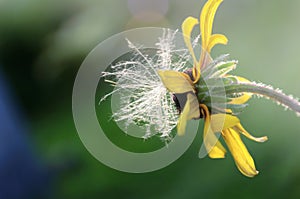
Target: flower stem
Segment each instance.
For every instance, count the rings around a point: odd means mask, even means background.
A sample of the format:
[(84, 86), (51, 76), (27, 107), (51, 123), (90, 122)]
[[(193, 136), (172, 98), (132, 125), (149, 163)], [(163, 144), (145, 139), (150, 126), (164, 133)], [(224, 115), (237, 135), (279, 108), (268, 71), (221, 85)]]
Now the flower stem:
[(226, 94), (231, 94), (247, 92), (262, 96), (266, 98), (270, 99), (287, 108), (296, 112), (297, 115), (300, 116), (300, 102), (294, 98), (290, 95), (285, 95), (282, 91), (278, 89), (274, 89), (273, 87), (265, 85), (261, 83), (249, 82), (250, 83), (240, 82), (236, 82), (225, 86), (225, 90)]

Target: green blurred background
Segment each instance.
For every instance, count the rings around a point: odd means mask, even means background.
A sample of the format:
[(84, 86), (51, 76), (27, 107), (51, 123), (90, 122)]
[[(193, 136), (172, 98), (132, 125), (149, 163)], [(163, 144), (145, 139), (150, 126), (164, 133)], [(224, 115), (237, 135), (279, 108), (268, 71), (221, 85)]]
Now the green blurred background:
[[(175, 29), (180, 28), (181, 22), (189, 15), (198, 16), (204, 1), (200, 0), (89, 0), (85, 1), (75, 0), (0, 0), (0, 58), (1, 68), (13, 90), (14, 96), (25, 114), (31, 129), (29, 136), (33, 141), (36, 152), (50, 169), (56, 168), (49, 194), (53, 198), (166, 198), (284, 198), (300, 198), (300, 118), (269, 101), (255, 98), (250, 101), (250, 105), (240, 117), (245, 128), (257, 136), (267, 135), (270, 141), (260, 144), (244, 139), (255, 160), (260, 174), (251, 180), (239, 173), (230, 154), (224, 160), (198, 159), (197, 155), (201, 142), (201, 135), (199, 134), (190, 149), (178, 160), (166, 168), (154, 172), (142, 174), (132, 174), (120, 172), (107, 167), (92, 157), (84, 147), (77, 134), (72, 117), (71, 100), (72, 88), (76, 73), (85, 57), (96, 45), (112, 35), (131, 28), (147, 26), (157, 26)], [(212, 57), (228, 52), (233, 59), (239, 60), (239, 65), (234, 73), (252, 80), (269, 84), (283, 89), (286, 93), (300, 96), (300, 58), (299, 54), (300, 42), (300, 1), (295, 0), (287, 1), (279, 0), (269, 1), (225, 0), (220, 7), (215, 18), (214, 33), (224, 33), (229, 39), (228, 46), (218, 46), (213, 50)], [(138, 144), (142, 145), (143, 141), (139, 139)]]

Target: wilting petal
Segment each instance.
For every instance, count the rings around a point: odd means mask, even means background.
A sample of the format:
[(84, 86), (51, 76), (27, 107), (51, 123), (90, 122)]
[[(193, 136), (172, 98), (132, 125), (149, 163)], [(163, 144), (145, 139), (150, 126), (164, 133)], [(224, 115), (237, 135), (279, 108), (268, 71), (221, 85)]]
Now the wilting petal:
[(212, 130), (215, 132), (221, 132), (223, 130), (233, 127), (241, 122), (240, 121), (237, 117), (231, 115), (225, 114), (213, 114), (211, 117), (212, 120), (211, 123)]
[(224, 139), (235, 161), (236, 165), (242, 174), (246, 175), (244, 176), (252, 177), (258, 174), (258, 171), (256, 170), (254, 162), (251, 156), (246, 147), (242, 141), (240, 137), (240, 134), (234, 130), (230, 128), (229, 129), (223, 130), (222, 133)]
[(218, 7), (222, 1), (223, 0), (209, 0), (204, 6), (200, 15), (200, 29), (202, 40), (202, 47), (203, 47), (205, 51), (210, 52), (207, 47), (208, 47), (212, 31), (212, 28), (215, 14)]
[(188, 93), (187, 96), (187, 100), (182, 112), (180, 115), (177, 126), (177, 131), (178, 135), (184, 135), (186, 127), (187, 121), (192, 119), (195, 118), (199, 118), (200, 114), (199, 108), (199, 104), (197, 99), (195, 95), (193, 94)]
[(187, 74), (180, 72), (169, 70), (159, 70), (157, 71), (162, 81), (165, 86), (170, 92), (177, 93), (194, 92), (193, 85), (192, 87), (192, 82)]
[(195, 65), (198, 62), (195, 56), (195, 55), (191, 41), (191, 33), (193, 29), (199, 22), (197, 18), (191, 17), (187, 17), (182, 24), (182, 31), (184, 35), (184, 39), (185, 43), (189, 50), (192, 57)]
[(226, 149), (223, 146), (219, 140), (218, 142), (218, 138), (215, 134), (211, 129), (209, 125), (205, 120), (204, 135), (203, 134), (204, 139), (203, 142), (204, 140), (205, 147), (207, 151), (210, 158), (224, 158), (226, 153)]
[(204, 110), (205, 120), (204, 130), (203, 139), (204, 144), (210, 158), (224, 158), (226, 153), (226, 149), (223, 146), (218, 140), (218, 138), (212, 130), (210, 124), (211, 126), (211, 120), (209, 112), (206, 106), (202, 104), (200, 105), (203, 110)]
[(239, 132), (246, 136), (248, 138), (257, 142), (264, 142), (268, 140), (268, 137), (267, 136), (259, 137), (255, 137), (253, 136), (244, 129), (241, 124), (239, 124), (235, 126), (234, 129)]

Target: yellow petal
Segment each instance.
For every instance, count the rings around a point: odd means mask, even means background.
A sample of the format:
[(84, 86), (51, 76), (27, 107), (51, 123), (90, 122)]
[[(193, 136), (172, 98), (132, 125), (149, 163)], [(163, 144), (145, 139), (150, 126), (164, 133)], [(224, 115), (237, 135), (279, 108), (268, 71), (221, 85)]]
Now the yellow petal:
[(192, 75), (194, 79), (193, 84), (196, 84), (200, 78), (201, 72), (200, 71), (200, 67), (198, 67), (197, 65), (193, 67), (192, 71)]
[(223, 146), (218, 140), (216, 143), (211, 149), (208, 154), (210, 158), (214, 159), (225, 158), (226, 150)]
[(184, 35), (184, 41), (189, 50), (190, 53), (193, 59), (193, 65), (194, 65), (193, 69), (192, 74), (194, 78), (194, 83), (195, 83), (199, 80), (200, 76), (200, 66), (198, 61), (195, 55), (191, 41), (191, 34), (194, 27), (199, 23), (198, 19), (197, 19), (193, 17), (187, 17), (182, 24), (182, 31)]
[(215, 14), (218, 7), (222, 1), (223, 0), (209, 0), (204, 6), (200, 15), (200, 29), (202, 40), (202, 46), (206, 52), (207, 50), (208, 54), (210, 51), (207, 49), (209, 42), (211, 36), (213, 23)]
[(218, 138), (212, 130), (211, 131), (210, 125), (207, 119), (205, 120), (204, 135), (203, 133), (205, 147), (207, 151), (210, 158), (224, 158), (226, 153), (226, 149), (223, 146), (218, 140)]
[(240, 123), (240, 120), (236, 117), (231, 115), (225, 114), (213, 114), (211, 117), (211, 126), (213, 131), (216, 132), (221, 132), (221, 131), (235, 126)]
[(252, 94), (248, 93), (243, 93), (241, 96), (234, 98), (228, 103), (231, 104), (243, 104), (245, 103), (251, 98)]
[(241, 133), (247, 137), (248, 138), (257, 142), (264, 142), (268, 140), (268, 137), (267, 136), (259, 137), (255, 137), (253, 136), (245, 130), (241, 124), (239, 124), (235, 126), (235, 130)]
[(209, 39), (208, 45), (207, 47), (207, 51), (210, 52), (213, 47), (217, 44), (221, 44), (226, 45), (228, 41), (227, 37), (221, 34), (216, 34), (212, 35)]
[(189, 110), (189, 105), (186, 104), (183, 110), (183, 111), (180, 116), (178, 121), (177, 128), (177, 134), (180, 136), (185, 134), (185, 131), (188, 118), (187, 120), (187, 118)]
[(200, 114), (199, 108), (199, 104), (197, 98), (194, 94), (188, 93), (187, 96), (187, 100), (182, 112), (179, 118), (177, 126), (177, 132), (179, 136), (184, 135), (186, 127), (187, 121), (192, 119), (195, 118), (199, 118)]
[(182, 31), (184, 35), (184, 41), (190, 52), (190, 53), (192, 56), (195, 65), (198, 62), (195, 56), (195, 55), (191, 41), (191, 33), (193, 29), (199, 22), (197, 18), (191, 17), (187, 17), (182, 24)]
[[(243, 104), (247, 102), (252, 96), (252, 94), (250, 93), (243, 93), (242, 95), (236, 98), (233, 98), (232, 101), (228, 102), (231, 104)], [(246, 83), (251, 82), (245, 78), (238, 76), (230, 76), (233, 77), (237, 78), (239, 82), (243, 82)]]
[(249, 83), (250, 81), (247, 79), (243, 77), (238, 76), (234, 76), (238, 79), (239, 82)]
[(250, 177), (253, 177), (258, 174), (258, 171), (256, 170), (254, 162), (251, 156), (246, 147), (242, 141), (240, 137), (240, 134), (234, 130), (230, 128), (223, 131), (222, 134), (225, 141), (235, 161), (237, 167), (243, 175)]
[(216, 35), (212, 35), (212, 31), (213, 23), (216, 11), (220, 4), (221, 4), (222, 0), (209, 0), (204, 6), (200, 15), (200, 28), (202, 43), (202, 49), (199, 62), (199, 64), (197, 65), (199, 72), (201, 68), (203, 68), (209, 64), (209, 54), (214, 45), (218, 44), (226, 44), (227, 42), (227, 38), (223, 35), (218, 34)]
[(203, 139), (204, 144), (210, 158), (224, 158), (226, 153), (226, 149), (223, 146), (218, 140), (218, 137), (215, 135), (210, 126), (210, 115), (208, 110), (206, 106), (202, 104), (200, 105), (203, 110), (204, 110), (205, 120), (204, 130)]
[(194, 90), (192, 84), (192, 82), (187, 74), (180, 72), (169, 70), (159, 70), (157, 71), (162, 81), (165, 86), (170, 92), (177, 93), (193, 92)]

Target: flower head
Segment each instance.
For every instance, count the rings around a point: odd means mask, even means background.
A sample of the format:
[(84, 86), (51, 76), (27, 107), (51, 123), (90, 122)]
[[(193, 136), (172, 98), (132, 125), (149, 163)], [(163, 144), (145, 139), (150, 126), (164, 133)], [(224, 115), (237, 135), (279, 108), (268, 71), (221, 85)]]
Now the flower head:
[[(239, 119), (235, 116), (233, 111), (229, 108), (218, 108), (218, 113), (212, 113), (212, 104), (204, 99), (208, 97), (211, 101), (212, 96), (207, 96), (207, 87), (206, 82), (211, 80), (216, 81), (222, 78), (222, 82), (229, 84), (234, 81), (249, 82), (245, 78), (228, 75), (228, 72), (235, 68), (237, 62), (233, 61), (223, 61), (212, 62), (208, 59), (211, 49), (217, 44), (227, 44), (227, 39), (224, 35), (218, 34), (212, 34), (212, 30), (213, 22), (216, 11), (222, 0), (209, 0), (204, 6), (200, 16), (200, 27), (202, 46), (202, 50), (199, 61), (196, 57), (191, 42), (191, 34), (193, 29), (199, 22), (197, 18), (191, 17), (186, 18), (181, 26), (185, 37), (185, 42), (193, 58), (194, 65), (192, 72), (192, 76), (184, 75), (184, 73), (173, 71), (160, 71), (159, 74), (163, 82), (170, 92), (177, 93), (187, 93), (187, 100), (179, 119), (177, 128), (179, 135), (183, 135), (185, 131), (185, 127), (187, 120), (200, 117), (201, 112), (205, 119), (204, 136), (204, 143), (208, 153), (211, 158), (224, 158), (226, 151), (222, 144), (218, 141), (215, 133), (220, 132), (232, 154), (238, 168), (244, 175), (251, 177), (257, 174), (254, 162), (250, 154), (240, 138), (240, 133), (256, 141), (265, 141), (267, 137), (259, 138), (255, 138), (248, 133), (241, 125)], [(242, 105), (250, 99), (251, 95), (247, 93), (243, 93), (238, 95), (224, 96), (223, 101), (235, 108)], [(179, 85), (174, 86), (174, 77), (177, 77)], [(205, 70), (206, 75), (201, 75), (201, 70)]]
[[(266, 136), (258, 138), (253, 136), (244, 129), (237, 115), (243, 111), (253, 94), (271, 99), (288, 108), (300, 115), (300, 103), (292, 97), (286, 95), (279, 90), (263, 84), (258, 84), (239, 76), (230, 75), (229, 72), (236, 68), (237, 61), (228, 59), (228, 55), (223, 55), (212, 61), (210, 54), (213, 47), (218, 44), (227, 44), (227, 37), (221, 34), (213, 34), (212, 30), (215, 14), (222, 0), (208, 0), (205, 4), (199, 18), (187, 17), (182, 24), (182, 30), (185, 44), (187, 49), (176, 50), (173, 42), (175, 33), (165, 32), (157, 44), (158, 50), (151, 56), (141, 50), (129, 41), (128, 42), (134, 53), (133, 58), (129, 61), (121, 62), (113, 66), (114, 72), (104, 72), (101, 77), (112, 77), (116, 80), (106, 80), (115, 84), (115, 90), (102, 99), (116, 92), (122, 92), (120, 110), (112, 115), (116, 121), (124, 121), (128, 125), (132, 123), (141, 124), (147, 128), (146, 138), (158, 133), (163, 137), (168, 138), (173, 128), (177, 126), (178, 135), (185, 135), (187, 122), (192, 119), (204, 118), (205, 123), (203, 137), (203, 141), (207, 154), (212, 158), (224, 158), (227, 150), (218, 139), (220, 133), (233, 157), (239, 171), (246, 176), (252, 177), (258, 174), (252, 157), (241, 139), (241, 134), (250, 139), (257, 142), (263, 142), (267, 140)], [(198, 57), (194, 51), (194, 43), (191, 38), (192, 31), (200, 22), (200, 28), (202, 49)], [(189, 58), (193, 59), (193, 65), (188, 69)], [(184, 52), (179, 56), (178, 51)], [(179, 96), (183, 96), (180, 101)], [(200, 150), (199, 156), (202, 156)]]

